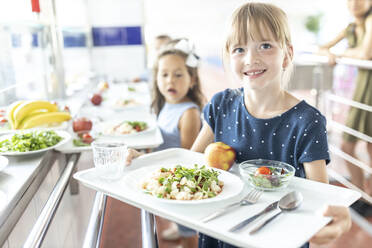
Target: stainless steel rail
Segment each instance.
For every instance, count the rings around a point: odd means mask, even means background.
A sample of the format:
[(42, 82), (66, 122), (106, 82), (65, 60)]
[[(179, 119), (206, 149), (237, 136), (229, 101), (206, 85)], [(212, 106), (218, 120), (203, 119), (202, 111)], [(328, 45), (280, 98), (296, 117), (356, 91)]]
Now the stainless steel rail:
[[(372, 60), (363, 60), (348, 58), (341, 57), (336, 59), (336, 63), (339, 64), (354, 66), (365, 69), (372, 69)], [(314, 63), (323, 64), (328, 64), (328, 58), (329, 57), (312, 54), (306, 53), (307, 54), (303, 54), (299, 55), (299, 59), (297, 60), (301, 61), (314, 64)]]
[(99, 248), (100, 244), (101, 237), (104, 217), (106, 206), (107, 196), (100, 192), (97, 192), (95, 198), (91, 215), (85, 236), (83, 246), (83, 248)]
[(72, 154), (69, 158), (67, 165), (49, 197), (40, 215), (22, 248), (29, 248), (40, 247), (44, 239), (50, 224), (55, 214), (59, 204), (66, 189), (74, 168), (76, 166), (78, 159), (80, 155), (78, 154)]
[(156, 231), (155, 219), (154, 215), (142, 209), (141, 210), (141, 220), (142, 240), (142, 247), (151, 248), (157, 248), (158, 246)]
[(332, 120), (329, 120), (328, 122), (331, 127), (342, 131), (346, 133), (350, 134), (358, 138), (367, 142), (372, 143), (372, 137), (369, 136), (362, 133), (337, 122)]
[[(345, 153), (335, 146), (330, 143), (330, 151), (335, 155), (340, 157), (364, 170), (367, 173), (371, 175), (372, 168), (355, 158)], [(367, 111), (372, 112), (372, 106), (360, 103), (343, 97), (328, 93), (329, 94), (324, 94), (327, 100), (340, 103)], [(372, 137), (371, 137), (332, 120), (328, 120), (329, 126), (337, 130), (348, 133), (358, 138), (367, 142), (372, 143)], [(372, 197), (354, 185), (341, 175), (332, 170), (328, 170), (329, 175), (347, 187), (356, 190), (360, 192), (365, 200), (372, 204)], [(335, 63), (340, 64), (354, 66), (360, 68), (372, 70), (372, 60), (362, 60), (347, 58), (337, 58)], [(328, 64), (328, 59), (326, 56), (322, 56), (311, 54), (301, 54), (299, 60), (303, 62), (310, 62), (313, 64), (318, 64), (318, 66)], [(321, 88), (321, 80), (315, 82), (317, 90)], [(314, 78), (319, 78), (319, 72), (314, 71), (313, 74)], [(317, 98), (319, 93), (317, 92)], [(318, 101), (315, 102), (318, 104)]]

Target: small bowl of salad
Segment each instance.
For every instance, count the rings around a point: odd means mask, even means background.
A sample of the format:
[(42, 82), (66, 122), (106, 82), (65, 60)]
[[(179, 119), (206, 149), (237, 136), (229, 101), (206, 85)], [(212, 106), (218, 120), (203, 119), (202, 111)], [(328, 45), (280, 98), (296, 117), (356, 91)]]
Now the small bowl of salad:
[(289, 183), (295, 173), (295, 168), (292, 166), (284, 162), (277, 161), (271, 160), (257, 159), (255, 160), (250, 160), (242, 162), (239, 166), (239, 170), (242, 177), (246, 180), (254, 187), (261, 190), (270, 191), (274, 191), (285, 188)]

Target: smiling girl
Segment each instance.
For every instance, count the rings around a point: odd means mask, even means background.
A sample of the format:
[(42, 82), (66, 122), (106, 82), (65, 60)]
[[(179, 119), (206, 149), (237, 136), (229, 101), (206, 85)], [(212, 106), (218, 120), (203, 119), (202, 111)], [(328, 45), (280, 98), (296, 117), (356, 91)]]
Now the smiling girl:
[[(284, 89), (291, 72), (293, 51), (286, 15), (281, 9), (269, 4), (249, 2), (237, 9), (232, 16), (232, 22), (225, 46), (224, 53), (225, 64), (230, 66), (233, 75), (244, 86), (240, 89), (228, 89), (215, 95), (204, 109), (205, 124), (192, 147), (192, 151), (203, 152), (207, 145), (215, 141), (221, 141), (234, 148), (237, 154), (237, 162), (254, 159), (267, 159), (281, 161), (291, 164), (296, 168), (296, 176), (327, 183), (328, 179), (326, 165), (330, 160), (328, 150), (325, 118), (319, 111), (307, 103), (296, 98)], [(334, 222), (311, 240), (317, 243), (323, 243), (331, 240), (351, 226), (347, 208), (339, 207), (331, 207), (328, 214), (342, 217), (334, 218)], [(235, 247), (200, 233), (199, 242), (199, 247), (203, 248), (218, 247)], [(308, 243), (303, 246), (308, 247)]]

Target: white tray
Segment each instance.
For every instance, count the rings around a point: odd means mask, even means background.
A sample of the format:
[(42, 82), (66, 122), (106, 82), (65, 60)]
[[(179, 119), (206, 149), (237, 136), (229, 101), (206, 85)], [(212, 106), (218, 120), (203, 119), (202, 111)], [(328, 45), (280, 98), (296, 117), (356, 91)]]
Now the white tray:
[[(97, 178), (94, 168), (76, 173), (73, 177), (89, 187), (132, 205), (146, 210), (154, 214), (177, 222), (211, 236), (240, 247), (298, 247), (306, 242), (319, 230), (330, 221), (330, 218), (323, 217), (320, 213), (323, 208), (327, 204), (348, 206), (361, 197), (359, 193), (345, 188), (330, 185), (295, 177), (286, 189), (276, 192), (265, 192), (256, 204), (241, 207), (232, 212), (206, 223), (201, 222), (200, 219), (231, 203), (240, 200), (249, 189), (247, 185), (238, 196), (223, 201), (203, 204), (185, 205), (165, 203), (150, 199), (136, 192), (125, 186), (126, 180), (125, 176), (118, 181), (108, 182)], [(270, 203), (275, 201), (288, 192), (294, 190), (300, 191), (304, 197), (303, 203), (297, 210), (282, 214), (254, 236), (249, 236), (249, 228), (237, 233), (227, 231), (242, 220), (257, 213)], [(127, 167), (128, 172), (145, 166), (187, 164), (205, 164), (204, 154), (193, 152), (183, 149), (174, 148), (141, 156), (133, 162), (131, 166)]]

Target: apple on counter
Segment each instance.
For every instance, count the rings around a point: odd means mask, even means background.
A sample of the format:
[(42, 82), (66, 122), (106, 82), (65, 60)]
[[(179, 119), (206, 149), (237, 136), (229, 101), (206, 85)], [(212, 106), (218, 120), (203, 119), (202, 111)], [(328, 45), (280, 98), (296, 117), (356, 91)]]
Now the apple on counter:
[(212, 167), (224, 170), (226, 170), (226, 171), (230, 169), (234, 163), (236, 158), (236, 153), (234, 149), (228, 145), (222, 142), (215, 142), (210, 144), (206, 147), (206, 148), (205, 152), (204, 152), (207, 164)]
[(100, 105), (103, 99), (101, 95), (102, 94), (96, 93), (90, 98), (92, 99), (90, 99), (93, 105)]
[(92, 122), (92, 121), (84, 117), (80, 117), (82, 118), (78, 118), (73, 121), (73, 131), (79, 133), (85, 132), (89, 132), (92, 128), (93, 123)]

